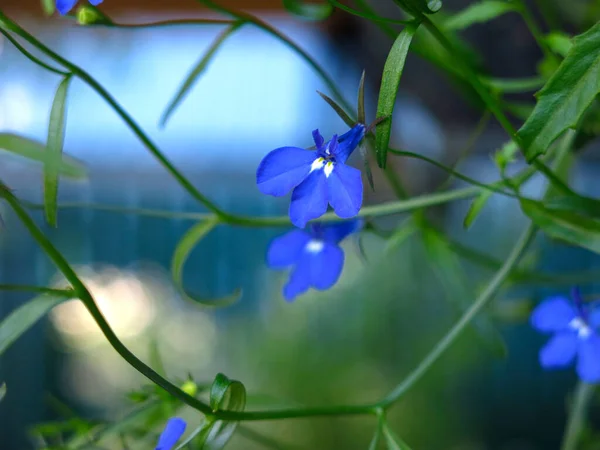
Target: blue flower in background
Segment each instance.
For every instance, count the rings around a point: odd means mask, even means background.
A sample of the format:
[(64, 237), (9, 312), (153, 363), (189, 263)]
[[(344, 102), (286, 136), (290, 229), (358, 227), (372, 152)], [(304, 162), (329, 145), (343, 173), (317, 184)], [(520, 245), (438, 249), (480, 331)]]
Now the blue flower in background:
[[(59, 12), (61, 15), (65, 15), (74, 7), (78, 0), (56, 0), (56, 7)], [(94, 5), (95, 6), (99, 5), (104, 0), (88, 0), (90, 4)]]
[(257, 171), (257, 186), (262, 193), (275, 196), (283, 196), (293, 189), (289, 213), (291, 221), (297, 227), (304, 228), (308, 221), (322, 216), (327, 210), (328, 204), (332, 206), (336, 214), (342, 218), (350, 218), (356, 216), (361, 208), (363, 196), (363, 185), (360, 171), (344, 163), (365, 135), (365, 125), (358, 124), (340, 137), (335, 136), (326, 144), (318, 130), (313, 131), (313, 136), (316, 146), (316, 151), (309, 151), (296, 147), (284, 147), (271, 151), (261, 162)]
[(271, 243), (267, 255), (267, 263), (270, 268), (281, 269), (294, 266), (288, 282), (284, 287), (283, 293), (286, 300), (291, 301), (298, 295), (306, 291), (311, 287), (320, 290), (330, 289), (337, 281), (342, 271), (344, 260), (344, 253), (338, 244), (347, 236), (360, 230), (363, 225), (363, 220), (352, 220), (330, 225), (311, 224), (307, 230), (293, 230), (284, 235), (274, 239)]
[(163, 431), (160, 436), (155, 450), (171, 450), (184, 433), (186, 428), (186, 422), (182, 419), (178, 417), (174, 417), (169, 419)]
[(559, 368), (569, 366), (577, 355), (577, 364), (576, 368), (579, 378), (586, 382), (594, 383), (600, 381), (600, 335), (596, 332), (600, 322), (600, 312), (599, 308), (591, 309), (583, 303), (578, 289), (573, 289), (572, 295), (573, 303), (568, 298), (560, 296), (550, 297), (536, 307), (531, 316), (531, 325), (540, 332), (553, 333), (552, 339), (540, 350), (539, 357), (542, 367), (549, 369)]

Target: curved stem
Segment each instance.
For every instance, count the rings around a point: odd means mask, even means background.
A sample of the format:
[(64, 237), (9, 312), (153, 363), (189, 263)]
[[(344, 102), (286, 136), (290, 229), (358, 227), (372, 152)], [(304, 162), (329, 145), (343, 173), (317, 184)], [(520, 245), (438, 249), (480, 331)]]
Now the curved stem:
[(35, 56), (24, 47), (8, 32), (1, 28), (0, 29), (0, 33), (5, 36), (5, 38), (13, 44), (13, 46), (27, 58), (35, 64), (38, 65), (47, 70), (58, 75), (65, 77), (69, 75), (69, 73), (56, 68), (51, 66)]
[(581, 433), (585, 425), (586, 414), (596, 386), (580, 381), (576, 386), (574, 397), (561, 447), (559, 448), (562, 450), (576, 450)]

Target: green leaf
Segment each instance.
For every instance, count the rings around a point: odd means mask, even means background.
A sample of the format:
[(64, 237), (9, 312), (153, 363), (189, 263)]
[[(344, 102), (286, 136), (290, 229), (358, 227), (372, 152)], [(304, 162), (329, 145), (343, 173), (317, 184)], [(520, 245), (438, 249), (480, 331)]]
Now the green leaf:
[(442, 0), (393, 0), (403, 9), (409, 13), (417, 18), (425, 14), (431, 14), (436, 12), (440, 10), (442, 6)]
[(403, 441), (391, 430), (387, 424), (383, 424), (382, 428), (383, 436), (387, 446), (388, 450), (411, 450), (411, 448)]
[(555, 31), (550, 33), (545, 37), (545, 41), (549, 48), (554, 52), (563, 57), (565, 57), (571, 49), (573, 44), (572, 37), (565, 33), (559, 31)]
[(494, 155), (494, 159), (499, 168), (503, 175), (507, 167), (507, 166), (515, 161), (515, 156), (518, 151), (518, 148), (516, 144), (512, 139), (503, 145)]
[(285, 8), (291, 13), (305, 19), (319, 21), (328, 18), (332, 13), (334, 9), (332, 5), (326, 2), (324, 3), (310, 3), (300, 0), (282, 0)]
[(5, 382), (0, 385), (0, 402), (2, 402), (2, 401), (6, 395), (7, 389)]
[(600, 221), (591, 218), (585, 215), (579, 214), (570, 210), (554, 208), (547, 208), (541, 203), (533, 200), (521, 199), (521, 208), (526, 215), (549, 236), (589, 250), (600, 254)]
[(160, 125), (164, 127), (174, 111), (188, 94), (193, 86), (207, 68), (209, 64), (225, 40), (238, 30), (245, 22), (241, 20), (235, 22), (220, 33), (212, 43), (206, 52), (201, 58), (188, 75), (173, 98), (168, 105), (160, 121)]
[(466, 215), (463, 221), (463, 227), (466, 229), (470, 228), (474, 221), (481, 212), (484, 207), (491, 196), (492, 196), (493, 192), (489, 190), (483, 190), (472, 202)]
[(384, 67), (377, 108), (377, 118), (388, 117), (388, 119), (383, 121), (376, 126), (376, 146), (377, 160), (379, 167), (385, 168), (392, 123), (392, 115), (403, 69), (412, 39), (418, 27), (418, 23), (414, 23), (406, 26), (398, 36), (393, 45), (389, 53)]
[(320, 91), (316, 91), (334, 110), (343, 121), (350, 127), (354, 126), (357, 122), (351, 118), (340, 105), (339, 105), (332, 99)]
[(544, 206), (549, 209), (556, 209), (574, 212), (596, 219), (600, 219), (600, 200), (583, 196), (575, 195), (569, 195), (565, 196), (552, 198), (544, 202)]
[(537, 95), (538, 101), (532, 114), (517, 133), (522, 145), (527, 160), (531, 161), (537, 156), (546, 152), (552, 142), (568, 128), (574, 128), (582, 115), (600, 91), (600, 22), (586, 32), (574, 38), (573, 46), (555, 73)]
[(382, 427), (378, 426), (369, 445), (368, 450), (378, 450), (382, 435)]
[(220, 307), (230, 305), (236, 302), (241, 296), (241, 290), (237, 290), (229, 296), (218, 299), (204, 299), (194, 294), (189, 293), (183, 285), (183, 268), (191, 252), (200, 240), (203, 238), (219, 224), (219, 218), (211, 218), (196, 224), (182, 237), (175, 250), (172, 260), (171, 269), (173, 278), (176, 286), (179, 290), (184, 298), (193, 302), (202, 304), (206, 306)]
[(365, 111), (364, 92), (365, 70), (363, 70), (359, 84), (358, 94), (357, 107), (358, 114), (357, 115), (358, 123), (366, 124), (366, 115)]
[(55, 9), (55, 0), (41, 0), (41, 5), (45, 15), (50, 16), (54, 13)]
[(443, 23), (443, 27), (447, 30), (462, 30), (474, 24), (488, 22), (504, 14), (517, 10), (517, 4), (503, 1), (489, 0), (485, 0), (477, 3), (473, 3), (463, 10), (451, 16)]
[(66, 118), (67, 95), (71, 76), (66, 76), (59, 85), (56, 92), (51, 110), (48, 130), (47, 149), (47, 158), (44, 168), (44, 200), (45, 216), (49, 225), (55, 227), (57, 222), (57, 203), (60, 166), (62, 159), (64, 141)]
[(21, 306), (9, 314), (0, 324), (0, 356), (8, 348), (24, 333), (53, 308), (57, 305), (65, 301), (65, 298), (42, 295), (31, 300)]
[[(0, 149), (34, 161), (46, 164), (50, 158), (45, 146), (38, 142), (24, 137), (9, 133), (0, 133)], [(78, 179), (83, 179), (87, 177), (87, 171), (83, 164), (71, 157), (63, 156), (59, 167), (59, 171), (62, 176)]]

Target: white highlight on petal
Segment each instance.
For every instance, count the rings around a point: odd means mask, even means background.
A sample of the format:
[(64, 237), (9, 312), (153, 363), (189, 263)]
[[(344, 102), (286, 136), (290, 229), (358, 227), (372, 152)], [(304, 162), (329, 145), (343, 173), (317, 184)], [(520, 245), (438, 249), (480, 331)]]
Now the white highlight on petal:
[(592, 334), (592, 330), (587, 324), (581, 317), (576, 317), (569, 323), (569, 327), (577, 331), (579, 339), (584, 339), (588, 337)]
[(324, 163), (324, 158), (320, 157), (316, 159), (315, 159), (312, 164), (311, 167), (310, 172), (312, 172), (315, 170), (321, 169), (323, 167)]
[(324, 172), (326, 177), (329, 177), (332, 172), (334, 167), (334, 163), (330, 161), (325, 165)]
[(319, 253), (323, 250), (324, 246), (324, 242), (320, 240), (311, 239), (305, 246), (305, 250), (311, 253), (315, 254)]

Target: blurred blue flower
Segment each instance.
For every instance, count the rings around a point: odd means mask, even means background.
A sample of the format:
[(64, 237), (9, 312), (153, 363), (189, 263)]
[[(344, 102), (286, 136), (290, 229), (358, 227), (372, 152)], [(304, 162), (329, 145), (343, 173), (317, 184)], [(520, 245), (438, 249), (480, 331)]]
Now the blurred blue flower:
[(257, 170), (257, 186), (262, 193), (275, 196), (283, 196), (293, 189), (289, 213), (291, 221), (297, 227), (304, 228), (308, 221), (322, 216), (330, 203), (338, 217), (349, 218), (356, 216), (361, 208), (363, 197), (363, 185), (360, 171), (344, 163), (363, 138), (365, 134), (365, 126), (359, 123), (338, 138), (336, 135), (326, 144), (318, 129), (313, 131), (313, 136), (316, 146), (316, 151), (309, 151), (296, 147), (282, 147), (272, 151), (262, 160)]
[[(78, 0), (56, 0), (56, 7), (59, 12), (61, 15), (65, 15), (74, 7)], [(104, 0), (88, 0), (90, 4), (94, 5), (95, 6), (99, 5)]]
[(552, 337), (539, 353), (539, 358), (542, 368), (551, 369), (569, 366), (577, 355), (576, 371), (580, 379), (586, 382), (593, 383), (600, 381), (600, 336), (597, 332), (600, 321), (600, 308), (591, 308), (583, 303), (578, 289), (574, 288), (572, 292), (572, 303), (568, 298), (561, 296), (550, 297), (535, 308), (531, 315), (530, 321), (532, 326), (539, 331), (547, 333), (554, 333)]
[(178, 417), (174, 417), (169, 419), (164, 429), (159, 438), (159, 440), (155, 450), (171, 450), (184, 433), (186, 428), (186, 422), (182, 419)]
[(284, 287), (283, 292), (285, 300), (292, 301), (298, 295), (306, 291), (311, 287), (320, 290), (330, 289), (337, 281), (342, 271), (344, 260), (344, 253), (338, 244), (347, 236), (360, 230), (363, 225), (363, 220), (351, 220), (336, 224), (324, 225), (319, 223), (310, 225), (307, 230), (295, 229), (282, 236), (276, 238), (271, 242), (267, 255), (267, 263), (270, 268), (279, 269), (295, 266), (291, 273), (288, 283)]

